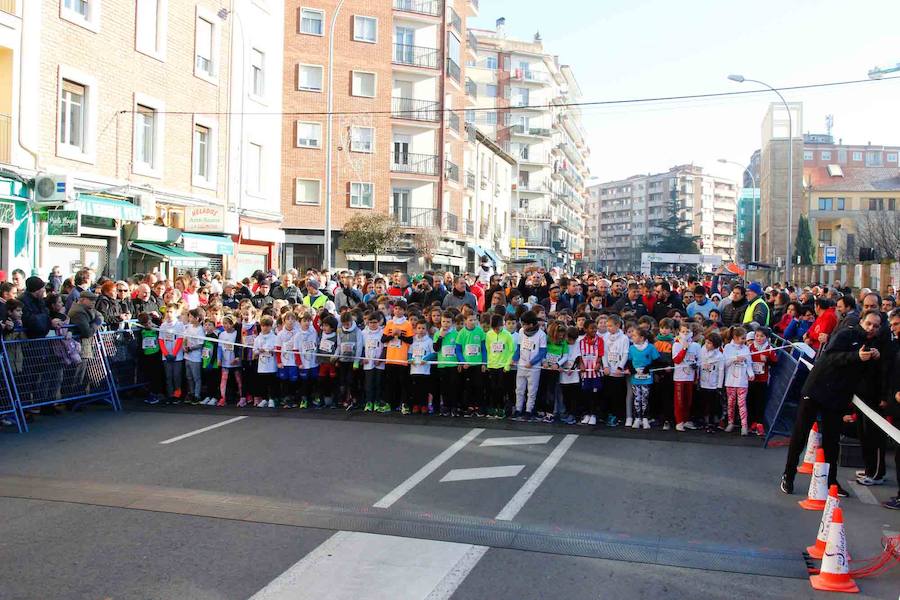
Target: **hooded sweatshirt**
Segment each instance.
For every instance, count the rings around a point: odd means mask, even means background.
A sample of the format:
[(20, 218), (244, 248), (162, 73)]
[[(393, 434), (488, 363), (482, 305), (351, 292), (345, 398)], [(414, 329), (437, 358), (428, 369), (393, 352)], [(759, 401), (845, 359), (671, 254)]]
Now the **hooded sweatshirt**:
[(604, 353), (602, 359), (602, 364), (605, 369), (608, 368), (611, 376), (616, 377), (625, 377), (624, 369), (627, 362), (630, 343), (626, 335), (620, 329), (615, 334), (607, 332), (604, 336)]
[(659, 358), (659, 353), (655, 346), (645, 340), (640, 344), (635, 344), (630, 346), (628, 352), (628, 359), (633, 368), (634, 372), (629, 381), (635, 385), (650, 385), (653, 381), (653, 376), (650, 372), (650, 367), (653, 362)]
[(371, 370), (375, 369), (384, 370), (385, 366), (385, 362), (379, 359), (384, 358), (384, 343), (382, 342), (383, 328), (379, 326), (377, 329), (373, 330), (367, 327), (361, 331), (364, 354), (363, 370)]
[(355, 322), (351, 321), (348, 329), (343, 323), (337, 330), (338, 356), (340, 356), (339, 361), (343, 363), (356, 362), (363, 356), (363, 338)]
[(519, 332), (519, 342), (514, 358), (519, 369), (527, 369), (538, 366), (546, 355), (547, 343), (547, 338), (545, 332), (539, 328), (534, 331), (529, 332), (523, 327)]
[(505, 328), (501, 328), (500, 332), (496, 333), (493, 329), (489, 329), (486, 333), (487, 363), (488, 369), (502, 369), (508, 372), (511, 359), (515, 351), (515, 344), (512, 336)]
[[(725, 387), (747, 388), (750, 380), (753, 376), (752, 360), (750, 354), (750, 350), (746, 344), (738, 345), (732, 341), (724, 347), (725, 371)], [(743, 363), (738, 360), (743, 358)]]
[(291, 329), (282, 328), (276, 335), (276, 345), (279, 351), (280, 365), (284, 367), (291, 367), (296, 366), (296, 358), (294, 340), (296, 332), (300, 327), (295, 327)]
[(327, 364), (338, 354), (337, 333), (338, 332), (334, 331), (327, 333), (323, 331), (318, 341), (317, 356), (316, 358), (319, 365)]

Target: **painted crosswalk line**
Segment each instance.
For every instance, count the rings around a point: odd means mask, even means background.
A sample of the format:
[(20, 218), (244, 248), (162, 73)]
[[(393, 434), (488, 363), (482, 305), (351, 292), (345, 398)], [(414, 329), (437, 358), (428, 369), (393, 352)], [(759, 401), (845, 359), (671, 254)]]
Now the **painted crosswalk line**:
[(504, 466), (474, 468), (458, 469), (454, 469), (447, 473), (439, 482), (449, 482), (475, 480), (514, 477), (519, 474), (525, 465), (508, 465)]

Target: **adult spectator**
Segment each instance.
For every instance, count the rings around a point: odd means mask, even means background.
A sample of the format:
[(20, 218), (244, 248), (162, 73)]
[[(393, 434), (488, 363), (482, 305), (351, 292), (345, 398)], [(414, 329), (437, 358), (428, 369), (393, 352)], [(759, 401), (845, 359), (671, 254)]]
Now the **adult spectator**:
[(345, 270), (340, 272), (338, 286), (335, 291), (334, 300), (335, 306), (338, 311), (344, 308), (354, 308), (363, 301), (363, 296), (360, 290), (356, 287), (353, 276), (349, 271)]
[(549, 287), (553, 282), (552, 276), (548, 273), (543, 273), (535, 267), (531, 267), (526, 272), (524, 277), (519, 281), (517, 288), (525, 299), (533, 296), (539, 300), (549, 297)]
[(612, 310), (618, 314), (625, 312), (633, 313), (634, 318), (638, 318), (647, 314), (647, 309), (641, 300), (639, 287), (637, 283), (632, 282), (628, 285), (627, 292), (613, 305)]
[(63, 278), (61, 274), (61, 270), (59, 266), (52, 266), (50, 274), (48, 278), (48, 285), (51, 290), (56, 293), (59, 293), (61, 289)]
[(723, 327), (729, 327), (743, 323), (744, 315), (748, 305), (746, 294), (746, 289), (743, 285), (737, 284), (732, 287), (729, 295), (720, 302), (719, 306)]
[(119, 307), (123, 314), (127, 314), (128, 316), (126, 320), (130, 320), (136, 316), (133, 302), (131, 296), (131, 289), (126, 281), (121, 280), (116, 282), (116, 291)]
[(602, 278), (596, 282), (596, 294), (601, 298), (600, 303), (602, 308), (608, 308), (612, 306), (614, 302), (610, 295), (611, 282), (608, 279)]
[(895, 297), (891, 295), (887, 295), (882, 299), (881, 312), (888, 315), (896, 308), (896, 301)]
[(493, 299), (493, 294), (497, 292), (502, 292), (506, 297), (506, 290), (502, 284), (500, 275), (494, 274), (490, 278), (488, 287), (485, 292), (485, 298), (487, 298), (490, 305), (490, 299)]
[[(876, 311), (881, 312), (881, 307), (882, 301), (880, 295), (875, 292), (870, 292), (863, 297), (862, 302), (862, 312), (871, 311)], [(882, 323), (884, 324), (883, 329), (886, 329), (887, 319), (887, 315), (882, 312)]]
[(256, 308), (260, 310), (269, 305), (273, 304), (274, 299), (270, 294), (270, 285), (267, 279), (259, 282), (256, 294), (250, 298), (251, 304)]
[(563, 310), (572, 310), (571, 305), (562, 297), (560, 285), (554, 283), (550, 285), (548, 297), (541, 300), (539, 304), (544, 307), (548, 315), (557, 313)]
[(286, 273), (281, 276), (280, 284), (275, 286), (271, 291), (271, 295), (273, 299), (280, 299), (287, 300), (291, 305), (300, 302), (302, 294), (300, 288), (294, 284), (293, 276), (289, 273)]
[(22, 322), (27, 338), (45, 338), (51, 329), (59, 327), (62, 323), (57, 319), (51, 319), (48, 308), (44, 300), (46, 293), (45, 283), (39, 277), (33, 276), (25, 279), (25, 291), (20, 297), (23, 307)]
[(809, 330), (804, 336), (804, 341), (818, 353), (823, 344), (827, 341), (829, 336), (833, 331), (837, 325), (838, 321), (835, 308), (829, 299), (822, 297), (815, 300), (815, 308), (816, 318)]
[(857, 308), (856, 302), (852, 295), (843, 295), (837, 299), (836, 306), (836, 315), (838, 318), (838, 322), (835, 328), (831, 333), (829, 337), (835, 335), (844, 329), (859, 326), (860, 314)]
[(6, 302), (15, 298), (14, 291), (15, 293), (15, 286), (10, 282), (5, 281), (0, 284), (0, 322), (5, 321), (7, 317), (7, 311)]
[(763, 327), (768, 327), (771, 322), (771, 309), (763, 296), (763, 290), (759, 283), (753, 282), (746, 289), (747, 306), (744, 312), (742, 323), (746, 325), (755, 323)]
[(710, 312), (718, 307), (707, 298), (707, 291), (705, 287), (701, 285), (695, 285), (693, 289), (693, 295), (694, 301), (689, 304), (686, 309), (688, 317), (693, 318), (698, 314), (702, 315), (704, 319), (709, 319)]
[[(796, 468), (810, 429), (818, 414), (820, 418), (819, 431), (822, 437), (822, 447), (829, 465), (828, 480), (829, 486), (837, 483), (839, 496), (847, 497), (847, 493), (838, 483), (837, 462), (839, 441), (844, 415), (848, 411), (857, 383), (858, 374), (863, 364), (874, 359), (877, 354), (876, 350), (867, 348), (882, 326), (880, 312), (866, 312), (862, 314), (861, 327), (846, 329), (835, 336), (832, 342), (818, 356), (815, 364), (801, 389), (800, 400), (781, 484), (781, 491), (787, 494), (792, 494)], [(830, 302), (825, 298), (821, 298), (826, 303)]]
[(789, 295), (785, 292), (776, 289), (772, 289), (770, 296), (772, 300), (772, 308), (771, 323), (775, 324), (782, 320), (787, 310), (790, 303)]
[(212, 279), (212, 275), (208, 267), (202, 267), (197, 271), (197, 276), (200, 288), (206, 287), (211, 284)]
[[(883, 416), (887, 415), (884, 410), (887, 406), (883, 405), (883, 359), (885, 354), (890, 355), (891, 346), (880, 310), (864, 310), (862, 317), (879, 315), (879, 327), (873, 330), (866, 329), (865, 349), (871, 351), (871, 360), (862, 363), (855, 372), (856, 384), (855, 393), (867, 406)], [(864, 473), (857, 475), (857, 483), (866, 486), (883, 484), (886, 472), (885, 463), (885, 454), (887, 439), (884, 431), (869, 418), (858, 411), (857, 426), (865, 469)]]
[(395, 276), (392, 284), (388, 291), (388, 295), (395, 297), (399, 297), (408, 298), (411, 291), (409, 276), (405, 273), (400, 273)]
[(118, 329), (123, 321), (131, 317), (127, 312), (123, 310), (117, 296), (117, 285), (115, 281), (107, 280), (100, 286), (99, 291), (100, 292), (96, 301), (95, 308), (100, 315), (107, 328), (112, 329)]
[(379, 297), (387, 294), (387, 285), (385, 279), (381, 277), (376, 277), (372, 285), (372, 290), (366, 293), (363, 297), (363, 301), (367, 303), (376, 300)]
[(17, 268), (12, 271), (12, 282), (16, 288), (18, 295), (22, 294), (26, 289), (26, 276), (25, 272), (21, 269)]
[(303, 300), (303, 305), (318, 311), (325, 306), (329, 299), (320, 289), (321, 285), (317, 277), (308, 277), (306, 281), (306, 289), (307, 293)]
[(574, 278), (567, 281), (565, 287), (565, 291), (561, 294), (561, 298), (569, 304), (572, 311), (576, 310), (579, 305), (583, 304), (586, 300), (581, 284)]
[(465, 277), (459, 276), (455, 278), (452, 290), (443, 298), (442, 305), (442, 309), (454, 308), (458, 308), (464, 305), (470, 306), (473, 310), (477, 310), (477, 301), (474, 295), (467, 290)]
[(491, 259), (486, 255), (481, 259), (481, 263), (476, 275), (478, 280), (484, 287), (488, 286), (492, 276), (495, 274)]
[[(664, 280), (657, 283), (655, 287), (656, 299), (652, 313), (653, 318), (658, 322), (664, 318), (668, 317), (673, 310), (678, 311), (681, 315), (686, 314), (686, 309), (682, 301), (677, 295), (672, 293), (671, 285)], [(600, 287), (598, 283), (598, 292)]]
[(227, 281), (224, 285), (221, 299), (223, 306), (236, 311), (239, 307), (241, 298), (236, 293), (236, 284), (231, 281)]
[(95, 309), (95, 302), (98, 297), (93, 292), (85, 291), (79, 297), (78, 302), (73, 305), (68, 314), (69, 322), (73, 336), (80, 338), (81, 346), (81, 354), (83, 358), (93, 357), (93, 337), (103, 324), (103, 318)]
[(409, 302), (418, 304), (425, 308), (430, 306), (435, 302), (442, 302), (443, 299), (439, 291), (433, 288), (433, 278), (429, 275), (424, 275), (420, 281), (414, 286), (414, 290), (409, 297)]
[[(900, 423), (900, 309), (895, 308), (889, 314), (889, 325), (891, 336), (883, 361), (883, 386), (882, 405), (886, 414), (891, 415), (895, 424)], [(894, 458), (898, 491), (897, 495), (882, 504), (887, 509), (900, 510), (900, 446), (898, 444)]]
[(159, 301), (153, 296), (150, 285), (142, 283), (137, 286), (136, 295), (132, 302), (134, 308), (133, 313), (135, 317), (141, 313), (155, 314), (159, 314)]
[(67, 313), (72, 305), (76, 302), (80, 294), (81, 293), (90, 289), (93, 275), (89, 269), (80, 269), (73, 278), (74, 286), (71, 292), (67, 295), (66, 299), (65, 308)]

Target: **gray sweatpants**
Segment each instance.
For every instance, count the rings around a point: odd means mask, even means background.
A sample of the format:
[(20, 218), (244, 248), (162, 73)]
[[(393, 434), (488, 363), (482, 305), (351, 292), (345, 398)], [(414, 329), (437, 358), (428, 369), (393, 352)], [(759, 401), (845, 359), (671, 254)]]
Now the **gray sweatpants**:
[(173, 361), (163, 360), (167, 394), (170, 399), (174, 396), (176, 390), (180, 390), (181, 388), (184, 361)]
[(186, 369), (188, 393), (192, 395), (196, 399), (200, 399), (202, 391), (202, 363), (184, 360)]
[[(516, 373), (516, 411), (520, 413), (525, 409), (525, 412), (532, 414), (535, 406), (539, 385), (541, 370), (539, 366), (531, 369), (519, 369)], [(527, 394), (527, 405), (526, 402), (526, 392)]]

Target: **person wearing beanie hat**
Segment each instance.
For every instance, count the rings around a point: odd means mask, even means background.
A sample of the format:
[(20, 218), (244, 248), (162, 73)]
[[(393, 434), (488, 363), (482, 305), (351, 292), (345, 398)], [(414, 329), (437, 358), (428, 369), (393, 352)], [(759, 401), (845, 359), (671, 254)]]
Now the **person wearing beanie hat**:
[(765, 301), (761, 285), (757, 282), (752, 282), (747, 287), (747, 293), (746, 295), (748, 303), (744, 313), (743, 324), (748, 325), (754, 322), (761, 326), (769, 327), (771, 318), (771, 310), (769, 306)]
[(22, 321), (27, 337), (31, 339), (46, 337), (52, 327), (58, 327), (62, 324), (59, 319), (51, 319), (49, 309), (44, 300), (46, 293), (44, 281), (38, 277), (33, 276), (25, 279), (25, 293), (20, 297), (23, 304), (23, 314)]
[(320, 281), (314, 276), (309, 276), (306, 280), (306, 286), (307, 294), (303, 299), (303, 305), (314, 309), (317, 311), (323, 307), (330, 299), (320, 291)]

